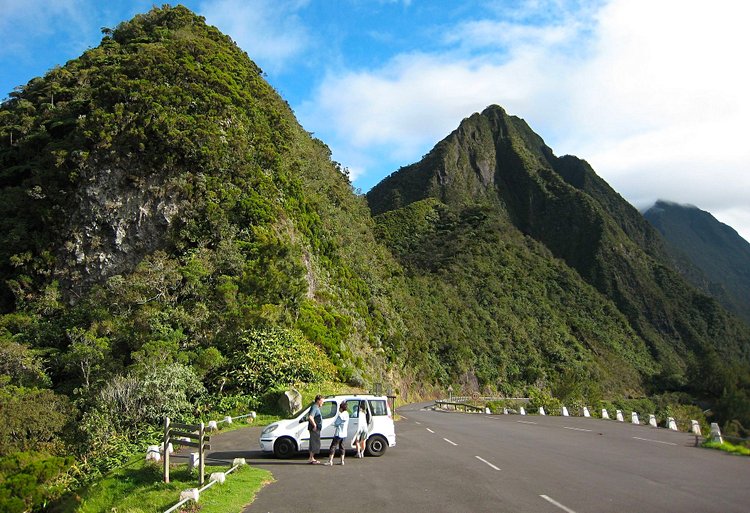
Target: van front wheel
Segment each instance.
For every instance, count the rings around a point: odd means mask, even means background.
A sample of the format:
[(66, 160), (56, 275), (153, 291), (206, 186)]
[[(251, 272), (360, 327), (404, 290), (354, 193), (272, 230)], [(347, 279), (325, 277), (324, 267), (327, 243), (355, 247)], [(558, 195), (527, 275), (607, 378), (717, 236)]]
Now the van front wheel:
[(290, 458), (294, 455), (296, 451), (296, 447), (294, 443), (291, 439), (287, 438), (280, 438), (275, 442), (274, 447), (274, 454), (277, 458), (286, 459)]
[(387, 440), (383, 436), (379, 435), (374, 435), (368, 438), (366, 445), (367, 453), (370, 456), (377, 457), (381, 456), (385, 453), (388, 446)]

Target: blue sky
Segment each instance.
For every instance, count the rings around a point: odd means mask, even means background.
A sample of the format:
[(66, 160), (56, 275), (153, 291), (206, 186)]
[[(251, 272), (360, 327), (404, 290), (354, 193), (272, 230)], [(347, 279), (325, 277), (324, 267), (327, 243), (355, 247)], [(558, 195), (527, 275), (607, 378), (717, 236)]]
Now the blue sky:
[[(573, 154), (585, 159), (625, 198), (640, 209), (658, 198), (697, 205), (738, 230), (745, 239), (750, 239), (750, 145), (748, 141), (750, 74), (746, 66), (750, 35), (744, 23), (750, 18), (750, 3), (738, 0), (337, 0), (196, 0), (183, 3), (233, 38), (266, 73), (268, 81), (289, 101), (303, 126), (331, 146), (334, 158), (349, 170), (355, 186), (365, 191), (394, 170), (418, 160), (470, 114), (494, 103), (525, 119), (558, 155)], [(83, 0), (0, 0), (0, 98), (33, 78), (99, 44), (102, 27), (111, 27), (151, 8), (154, 2)]]

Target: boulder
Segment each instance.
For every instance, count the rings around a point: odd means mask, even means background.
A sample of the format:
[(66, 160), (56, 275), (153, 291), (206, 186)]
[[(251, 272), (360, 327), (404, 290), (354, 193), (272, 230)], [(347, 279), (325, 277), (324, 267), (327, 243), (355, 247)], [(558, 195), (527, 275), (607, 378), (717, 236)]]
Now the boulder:
[(279, 399), (278, 404), (284, 414), (288, 416), (300, 410), (302, 406), (302, 396), (300, 392), (294, 389), (290, 389), (282, 394)]

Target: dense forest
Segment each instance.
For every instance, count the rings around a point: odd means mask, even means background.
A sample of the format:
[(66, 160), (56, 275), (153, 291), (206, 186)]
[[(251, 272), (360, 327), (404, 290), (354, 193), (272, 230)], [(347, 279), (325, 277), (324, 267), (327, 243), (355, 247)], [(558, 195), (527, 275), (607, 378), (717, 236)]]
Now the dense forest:
[(300, 126), (288, 105), (264, 79), (262, 71), (225, 35), (185, 8), (164, 6), (103, 32), (102, 44), (11, 93), (0, 109), (0, 412), (0, 499), (10, 511), (27, 511), (85, 483), (120, 462), (155, 434), (164, 415), (188, 421), (212, 412), (261, 407), (272, 392), (300, 383), (339, 382), (364, 389), (383, 382), (404, 398), (436, 394), (450, 385), (463, 391), (553, 397), (574, 406), (627, 397), (711, 410), (714, 418), (739, 432), (750, 425), (750, 328), (674, 272), (659, 234), (581, 159), (556, 156), (526, 124), (495, 106), (468, 118), (419, 163), (400, 169), (364, 196), (355, 194), (345, 168), (332, 160), (329, 149)]

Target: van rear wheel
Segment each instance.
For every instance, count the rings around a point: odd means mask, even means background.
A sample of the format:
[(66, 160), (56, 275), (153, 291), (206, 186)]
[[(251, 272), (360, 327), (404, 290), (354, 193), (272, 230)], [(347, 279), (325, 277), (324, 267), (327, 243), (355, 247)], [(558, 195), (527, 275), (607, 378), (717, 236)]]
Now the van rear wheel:
[(385, 453), (388, 446), (387, 440), (381, 435), (374, 435), (367, 439), (366, 446), (367, 454), (370, 456), (377, 457), (381, 456)]
[(274, 454), (277, 458), (286, 459), (291, 458), (295, 454), (296, 450), (295, 443), (291, 439), (287, 438), (279, 438), (274, 445)]

